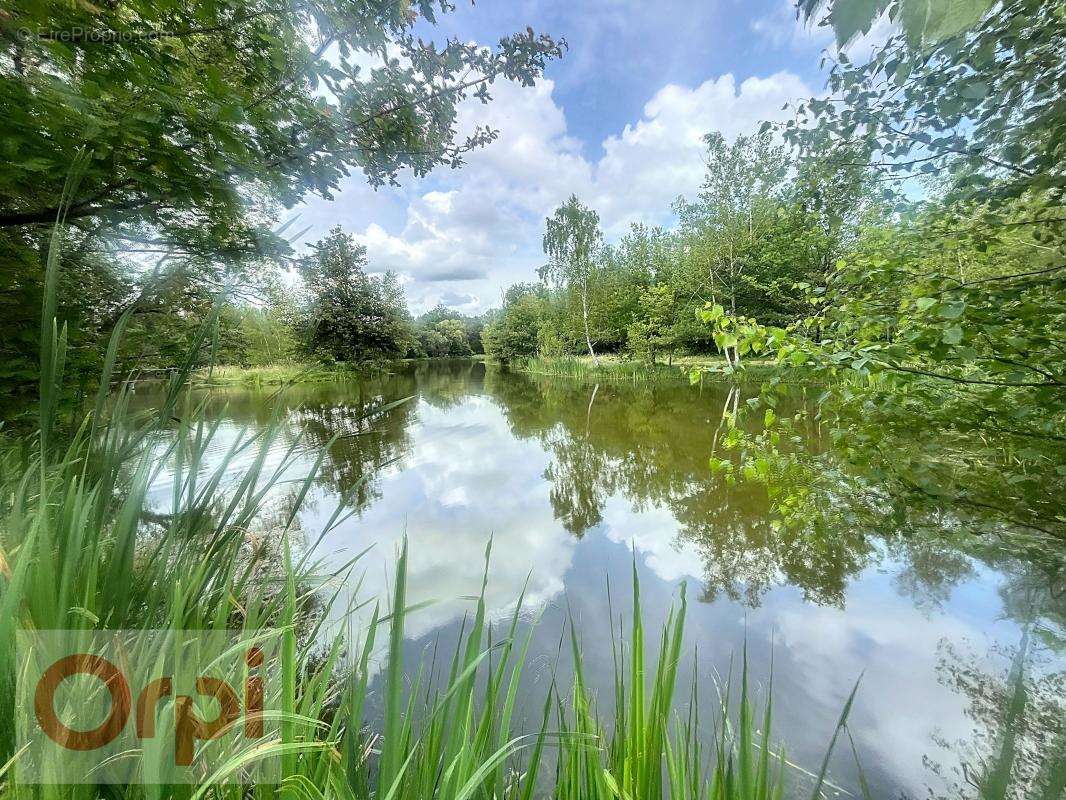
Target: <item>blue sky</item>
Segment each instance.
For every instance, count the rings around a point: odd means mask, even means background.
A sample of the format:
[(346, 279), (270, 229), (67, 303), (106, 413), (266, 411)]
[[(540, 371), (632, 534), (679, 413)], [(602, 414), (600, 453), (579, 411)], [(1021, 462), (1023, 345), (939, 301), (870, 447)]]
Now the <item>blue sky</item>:
[[(439, 19), (438, 33), (487, 44), (527, 26), (568, 40), (570, 50), (533, 89), (496, 82), (491, 105), (470, 101), (460, 109), (460, 130), (487, 123), (501, 132), (498, 141), (471, 155), (462, 171), (441, 170), (422, 179), (401, 175), (402, 187), (372, 190), (355, 174), (330, 201), (312, 197), (295, 210), (311, 229), (302, 242), (313, 241), (338, 223), (368, 246), (371, 271), (395, 270), (401, 275), (411, 308), (416, 314), (440, 302), (471, 314), (498, 304), (502, 289), (516, 281), (530, 279), (543, 260), (540, 247), (544, 218), (572, 192), (599, 212), (608, 240), (618, 239), (633, 221), (670, 226), (672, 200), (696, 192), (703, 174), (701, 136), (717, 129), (729, 138), (755, 129), (762, 119), (783, 119), (782, 105), (821, 92), (825, 76), (819, 65), (822, 51), (833, 44), (827, 31), (799, 24), (788, 0), (665, 0), (483, 0), (476, 5), (460, 0), (456, 11)], [(869, 39), (883, 38), (883, 30), (874, 30)]]

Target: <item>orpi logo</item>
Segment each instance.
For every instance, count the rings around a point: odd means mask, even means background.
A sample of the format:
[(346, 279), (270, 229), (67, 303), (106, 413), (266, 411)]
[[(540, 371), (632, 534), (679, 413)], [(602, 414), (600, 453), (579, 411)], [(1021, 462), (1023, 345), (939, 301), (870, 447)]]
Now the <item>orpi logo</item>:
[[(268, 660), (279, 637), (259, 632), (250, 644), (240, 632), (158, 631), (40, 631), (19, 634), (18, 728), (20, 750), (17, 778), (20, 783), (92, 783), (103, 782), (188, 783), (203, 781), (224, 760), (246, 751), (265, 737), (268, 699), (279, 696), (270, 690)], [(253, 768), (225, 779), (234, 782), (270, 782), (271, 759), (244, 760)]]

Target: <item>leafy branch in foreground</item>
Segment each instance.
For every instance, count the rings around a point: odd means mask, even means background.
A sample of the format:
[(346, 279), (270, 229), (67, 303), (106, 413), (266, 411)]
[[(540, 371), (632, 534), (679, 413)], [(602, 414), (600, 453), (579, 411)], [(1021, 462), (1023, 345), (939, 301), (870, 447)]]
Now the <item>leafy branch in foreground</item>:
[[(774, 421), (774, 395), (781, 375), (764, 385), (767, 429), (758, 440), (738, 431), (729, 441), (734, 450), (747, 452), (753, 472), (781, 487), (781, 503), (790, 493), (782, 484), (810, 485), (812, 480), (798, 481), (795, 470), (805, 458), (827, 474), (840, 475), (827, 459), (838, 458), (862, 484), (861, 493), (885, 510), (952, 509), (970, 525), (985, 519), (993, 528), (1004, 524), (1039, 537), (1061, 538), (1064, 531), (1059, 500), (1066, 478), (1058, 462), (1066, 437), (1066, 300), (1066, 277), (1055, 257), (1033, 252), (1025, 240), (1007, 239), (979, 251), (964, 231), (941, 237), (939, 222), (920, 218), (898, 228), (869, 230), (852, 258), (839, 262), (827, 285), (810, 296), (820, 312), (788, 329), (763, 326), (748, 318), (731, 318), (719, 307), (703, 313), (717, 336), (746, 351), (774, 358), (779, 367), (802, 368), (808, 377), (825, 383), (827, 390), (819, 402), (818, 421), (827, 426), (833, 442), (833, 456), (783, 452), (793, 421)], [(773, 477), (772, 460), (781, 472)]]
[[(828, 17), (846, 41), (850, 32), (839, 27), (836, 20), (890, 7), (890, 15), (905, 25), (911, 8), (928, 27), (895, 35), (864, 64), (853, 64), (842, 56), (829, 72), (829, 97), (812, 98), (799, 106), (797, 117), (783, 128), (786, 140), (800, 148), (803, 156), (842, 166), (857, 161), (872, 168), (892, 186), (902, 181), (938, 177), (948, 189), (948, 201), (1008, 203), (1030, 194), (1045, 196), (1059, 212), (1040, 215), (1046, 219), (1063, 218), (1061, 204), (1066, 185), (1066, 145), (1059, 134), (1066, 113), (1059, 89), (1066, 78), (1066, 14), (1061, 3), (1026, 0), (955, 2), (951, 0), (901, 0), (891, 3), (869, 3), (862, 0), (832, 0)], [(810, 17), (821, 4), (802, 0), (797, 4)], [(951, 25), (938, 29), (936, 19), (958, 10)]]
[[(1066, 49), (1061, 5), (1017, 0), (1000, 3), (951, 35), (916, 42), (897, 36), (866, 65), (837, 64), (830, 77), (831, 98), (808, 100), (784, 131), (805, 163), (858, 164), (902, 181), (913, 172), (935, 179), (922, 202), (897, 202), (896, 214), (865, 228), (854, 245), (817, 284), (798, 284), (814, 310), (804, 319), (780, 328), (709, 305), (702, 314), (719, 343), (773, 358), (780, 367), (799, 367), (826, 385), (816, 417), (832, 443), (831, 453), (809, 455), (790, 447), (797, 420), (775, 420), (777, 374), (764, 387), (766, 424), (761, 435), (732, 430), (724, 441), (740, 460), (713, 458), (713, 468), (762, 481), (769, 487), (783, 523), (866, 524), (888, 519), (896, 528), (926, 525), (947, 533), (996, 533), (1036, 555), (1053, 575), (1064, 567), (1061, 544), (1066, 528), (1060, 500), (1066, 488), (1062, 451), (1066, 436), (1066, 254), (1062, 136), (1066, 113), (1053, 88), (1062, 81)], [(857, 9), (852, 0), (834, 0), (831, 15)], [(901, 200), (898, 189), (886, 191), (886, 199)]]

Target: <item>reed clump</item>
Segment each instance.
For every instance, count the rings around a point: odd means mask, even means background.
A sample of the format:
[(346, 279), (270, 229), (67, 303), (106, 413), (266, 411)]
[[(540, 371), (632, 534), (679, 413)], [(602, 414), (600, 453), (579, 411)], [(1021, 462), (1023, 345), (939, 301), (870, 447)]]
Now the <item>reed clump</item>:
[[(609, 383), (613, 382), (634, 384), (679, 382), (684, 383), (698, 383), (704, 380), (756, 385), (773, 377), (777, 383), (792, 384), (812, 383), (816, 379), (807, 368), (778, 365), (761, 360), (751, 360), (739, 368), (731, 368), (724, 359), (711, 356), (678, 356), (669, 360), (654, 363), (611, 355), (600, 356), (598, 365), (588, 356), (535, 357), (512, 360), (508, 365), (510, 369), (531, 374)], [(819, 375), (818, 382), (825, 381)]]

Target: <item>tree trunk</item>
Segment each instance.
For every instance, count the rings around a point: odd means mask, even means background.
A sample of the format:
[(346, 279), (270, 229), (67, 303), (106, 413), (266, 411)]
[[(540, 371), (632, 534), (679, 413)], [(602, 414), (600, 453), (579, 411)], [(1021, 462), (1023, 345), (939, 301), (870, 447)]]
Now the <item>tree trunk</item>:
[[(736, 288), (738, 277), (738, 271), (732, 241), (730, 241), (729, 255), (730, 263), (730, 313), (736, 325)], [(733, 362), (731, 365), (734, 369), (739, 365), (740, 359), (738, 348), (734, 345), (733, 352)]]
[(582, 292), (582, 303), (584, 330), (586, 337), (586, 341), (589, 352), (593, 359), (594, 365), (598, 368), (600, 363), (592, 345), (589, 327), (588, 316), (587, 289), (583, 287)]
[(1025, 668), (1029, 645), (1029, 625), (1022, 628), (1022, 638), (1012, 664), (1009, 676), (1009, 701), (1002, 720), (1001, 739), (998, 744), (998, 752), (987, 766), (985, 773), (978, 780), (977, 785), (983, 797), (1006, 797), (1015, 765), (1019, 724), (1024, 716), (1026, 708), (1026, 695)]

